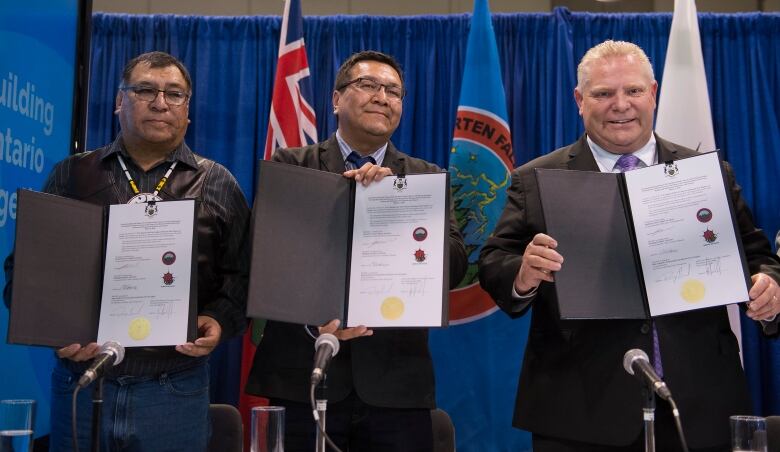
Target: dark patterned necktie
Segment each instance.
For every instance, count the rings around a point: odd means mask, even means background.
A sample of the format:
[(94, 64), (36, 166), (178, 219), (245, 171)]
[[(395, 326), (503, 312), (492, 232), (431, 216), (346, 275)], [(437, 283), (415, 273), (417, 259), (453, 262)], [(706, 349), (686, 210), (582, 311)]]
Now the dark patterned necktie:
[(347, 156), (346, 161), (350, 163), (355, 166), (358, 170), (360, 168), (367, 163), (371, 163), (375, 165), (376, 163), (375, 159), (371, 156), (361, 157), (358, 153), (353, 151)]
[[(632, 154), (624, 154), (616, 161), (614, 168), (619, 170), (621, 172), (627, 172), (641, 167), (642, 163), (639, 158)], [(663, 368), (662, 363), (657, 329), (654, 322), (652, 323), (653, 343), (653, 367), (657, 374), (661, 377), (663, 376)]]

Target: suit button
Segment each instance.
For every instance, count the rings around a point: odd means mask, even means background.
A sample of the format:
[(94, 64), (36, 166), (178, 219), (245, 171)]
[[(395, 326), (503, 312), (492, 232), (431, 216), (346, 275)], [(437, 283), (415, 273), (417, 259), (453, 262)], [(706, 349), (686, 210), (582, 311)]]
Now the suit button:
[(650, 331), (650, 324), (648, 323), (643, 323), (640, 329), (641, 333), (644, 334), (648, 334)]

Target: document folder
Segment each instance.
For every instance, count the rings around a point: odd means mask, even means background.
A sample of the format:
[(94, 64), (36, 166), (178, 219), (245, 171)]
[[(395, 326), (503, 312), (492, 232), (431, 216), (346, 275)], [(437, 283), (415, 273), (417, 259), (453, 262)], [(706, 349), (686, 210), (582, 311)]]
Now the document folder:
[[(7, 343), (61, 347), (76, 343), (84, 344), (96, 341), (98, 336), (106, 243), (108, 207), (50, 194), (19, 189), (18, 200), (12, 293)], [(187, 332), (188, 342), (197, 339), (197, 252), (193, 252)], [(198, 250), (194, 240), (192, 250)]]
[[(339, 318), (344, 326), (349, 325), (350, 303), (366, 302), (371, 296), (358, 296), (350, 301), (350, 285), (357, 283), (350, 280), (353, 251), (367, 245), (365, 239), (354, 237), (356, 212), (356, 186), (354, 181), (338, 174), (275, 162), (261, 161), (252, 219), (252, 254), (247, 316), (299, 324), (320, 325)], [(379, 283), (374, 287), (364, 287), (365, 291), (389, 291), (385, 299), (389, 318), (398, 315), (405, 302), (407, 318), (369, 326), (375, 328), (433, 327), (446, 325), (448, 309), (448, 226), (448, 174), (443, 173), (389, 176), (381, 182), (398, 182), (397, 190), (401, 197), (408, 181), (409, 186), (425, 177), (435, 177), (443, 202), (435, 207), (436, 212), (441, 209), (442, 230), (425, 230), (430, 244), (436, 241), (443, 251), (434, 256), (415, 255), (416, 249), (402, 243), (413, 241), (413, 229), (396, 238), (398, 256), (413, 261), (418, 258), (421, 265), (441, 265), (442, 271), (434, 279), (414, 286), (407, 280), (405, 287), (386, 287)], [(414, 300), (426, 282), (429, 295), (425, 302), (439, 310), (424, 318), (416, 316)], [(380, 221), (403, 221), (392, 215), (386, 215)], [(423, 239), (422, 228), (411, 228), (418, 231), (417, 239)], [(412, 269), (408, 279), (416, 277)], [(376, 271), (388, 273), (386, 267)], [(372, 192), (371, 184), (364, 193)], [(378, 245), (384, 238), (372, 242)]]

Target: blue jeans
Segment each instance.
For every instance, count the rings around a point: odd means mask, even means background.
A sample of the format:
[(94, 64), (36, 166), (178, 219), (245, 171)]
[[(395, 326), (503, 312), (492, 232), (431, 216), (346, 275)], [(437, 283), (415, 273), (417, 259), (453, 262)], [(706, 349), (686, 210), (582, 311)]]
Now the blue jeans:
[[(209, 384), (208, 361), (194, 367), (153, 377), (137, 377), (123, 376), (104, 382), (102, 417), (100, 425), (101, 452), (123, 451), (205, 451), (210, 432), (208, 415), (209, 397)], [(72, 394), (79, 376), (66, 369), (58, 363), (54, 369), (52, 377), (52, 395), (50, 451), (72, 451), (72, 427), (71, 420)], [(93, 384), (79, 392), (77, 412), (79, 448), (80, 452), (89, 452), (91, 444), (91, 429)]]

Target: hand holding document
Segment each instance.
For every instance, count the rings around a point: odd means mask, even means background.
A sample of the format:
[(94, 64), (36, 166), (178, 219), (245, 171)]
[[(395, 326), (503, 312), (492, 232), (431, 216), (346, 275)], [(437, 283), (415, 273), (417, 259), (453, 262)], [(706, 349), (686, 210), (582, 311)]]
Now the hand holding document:
[[(195, 339), (197, 304), (194, 225), (196, 201), (188, 200), (112, 206), (108, 207), (31, 190), (19, 190), (13, 287), (8, 342), (13, 343), (59, 347), (112, 340), (121, 342), (124, 347), (174, 345)], [(68, 349), (62, 352), (86, 353)]]
[(744, 301), (748, 301), (747, 275), (731, 210), (729, 197), (724, 185), (717, 153), (707, 154), (651, 167), (650, 171), (635, 171), (625, 174), (626, 185), (631, 201), (631, 211), (651, 315), (660, 315)]
[(253, 212), (253, 244), (248, 306), (248, 316), (300, 324), (323, 325), (337, 318), (347, 327), (364, 325), (370, 328), (431, 327), (446, 325), (448, 308), (448, 173), (439, 173), (387, 176), (366, 186), (337, 174), (262, 160)]
[(721, 165), (717, 153), (709, 153), (622, 173), (608, 173), (536, 169), (547, 231), (558, 243), (558, 250), (567, 261), (555, 276), (561, 318), (643, 318), (746, 301), (748, 297), (748, 277), (741, 243), (735, 223), (730, 198), (725, 186)]
[(446, 191), (442, 190), (447, 178), (445, 173), (414, 175), (402, 177), (389, 177), (368, 186), (357, 185), (353, 228), (349, 300), (346, 326), (369, 325), (373, 327), (392, 326), (429, 326), (441, 322), (442, 312), (441, 300), (443, 295), (442, 276), (445, 271), (443, 258), (447, 231)]

